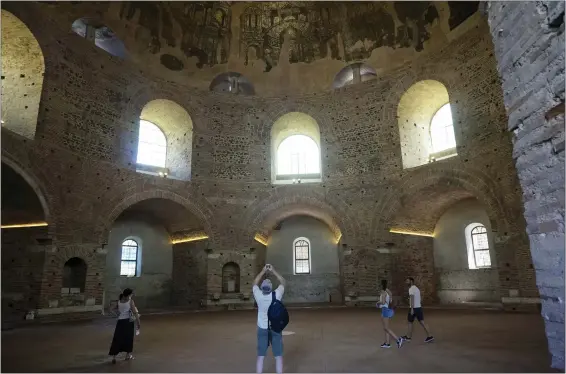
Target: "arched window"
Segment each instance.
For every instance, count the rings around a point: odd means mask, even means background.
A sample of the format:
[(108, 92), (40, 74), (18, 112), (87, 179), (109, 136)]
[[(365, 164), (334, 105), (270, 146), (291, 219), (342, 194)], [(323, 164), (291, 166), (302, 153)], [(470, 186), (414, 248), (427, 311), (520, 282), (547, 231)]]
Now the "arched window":
[(35, 136), (44, 77), (45, 66), (43, 54), (39, 44), (27, 26), (15, 16), (2, 8), (1, 13), (1, 59), (2, 63), (1, 96), (2, 107), (1, 116), (1, 127), (9, 130), (26, 138), (33, 140)]
[(294, 270), (294, 274), (310, 274), (311, 270), (310, 247), (310, 241), (306, 238), (298, 238), (294, 240), (293, 245)]
[(233, 262), (229, 262), (223, 266), (222, 273), (222, 293), (236, 293), (240, 292), (240, 268), (237, 264)]
[(432, 152), (436, 153), (455, 148), (456, 146), (451, 109), (449, 102), (440, 108), (435, 114), (432, 119), (430, 129), (432, 148)]
[(345, 67), (338, 72), (333, 82), (333, 88), (337, 89), (345, 86), (352, 85), (364, 82), (371, 80), (376, 79), (377, 75), (376, 71), (371, 67), (363, 63), (355, 63)]
[(320, 159), (318, 146), (312, 138), (304, 135), (292, 135), (282, 141), (277, 150), (277, 175), (290, 175), (297, 176), (313, 174), (320, 174)]
[(115, 57), (125, 58), (127, 53), (124, 44), (111, 29), (95, 20), (87, 18), (82, 18), (73, 22), (72, 27), (73, 32), (93, 43), (98, 47), (104, 50)]
[(450, 99), (448, 91), (442, 83), (434, 80), (425, 80), (414, 83), (401, 97), (397, 109), (397, 115), (402, 156), (403, 168), (411, 168), (451, 157), (457, 156), (457, 148)]
[(226, 92), (235, 94), (250, 95), (255, 95), (255, 89), (252, 83), (245, 77), (241, 74), (236, 72), (228, 72), (220, 74), (214, 78), (209, 87), (210, 91), (221, 92)]
[(466, 227), (465, 231), (467, 248), (468, 248), (468, 263), (470, 269), (488, 268), (491, 267), (491, 261), (489, 247), (489, 241), (486, 227), (479, 223), (472, 223)]
[(305, 113), (295, 112), (291, 112), (282, 116), (275, 121), (271, 130), (271, 151), (272, 181), (276, 184), (306, 183), (321, 182), (321, 157), (320, 132), (319, 127), (315, 119)]
[(137, 163), (147, 165), (159, 167), (165, 167), (166, 162), (167, 142), (164, 134), (158, 126), (146, 120), (140, 120), (140, 125), (137, 160)]
[(191, 174), (193, 137), (193, 122), (188, 112), (180, 105), (173, 101), (166, 99), (154, 99), (145, 104), (140, 113), (138, 150), (136, 162), (136, 171), (142, 173), (181, 180), (190, 180)]
[(126, 239), (128, 240), (123, 241), (121, 249), (121, 257), (120, 276), (138, 276), (138, 253), (139, 247), (137, 241), (130, 239)]
[(77, 257), (73, 257), (67, 261), (64, 265), (63, 274), (63, 283), (62, 294), (79, 294), (84, 292), (85, 288), (86, 281), (87, 267), (85, 261)]

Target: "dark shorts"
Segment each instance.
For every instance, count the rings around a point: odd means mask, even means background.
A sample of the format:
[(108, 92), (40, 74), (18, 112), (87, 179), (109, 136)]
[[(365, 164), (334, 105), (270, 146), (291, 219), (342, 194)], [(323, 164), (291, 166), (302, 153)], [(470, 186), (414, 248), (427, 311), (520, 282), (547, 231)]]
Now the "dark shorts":
[(414, 308), (414, 313), (412, 316), (409, 308), (408, 318), (408, 322), (412, 323), (413, 321), (414, 323), (415, 318), (419, 321), (423, 321), (424, 319), (423, 309), (421, 308)]
[(283, 347), (282, 334), (278, 333), (265, 329), (259, 328), (258, 326), (257, 333), (257, 356), (266, 356), (267, 350), (269, 345), (273, 346), (272, 347), (273, 356), (278, 357), (283, 356)]

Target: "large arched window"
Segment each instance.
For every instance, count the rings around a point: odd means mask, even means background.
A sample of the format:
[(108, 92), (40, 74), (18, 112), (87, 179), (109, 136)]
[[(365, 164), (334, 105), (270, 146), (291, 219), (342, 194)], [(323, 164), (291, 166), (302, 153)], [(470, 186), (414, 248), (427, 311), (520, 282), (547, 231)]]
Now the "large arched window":
[(311, 254), (310, 241), (306, 238), (302, 237), (294, 240), (293, 245), (294, 274), (311, 274)]
[(123, 241), (121, 249), (121, 257), (120, 276), (136, 276), (139, 274), (138, 269), (138, 263), (139, 247), (137, 241), (130, 239), (126, 239), (128, 240)]
[(485, 226), (479, 223), (472, 223), (466, 227), (465, 231), (466, 241), (468, 252), (468, 263), (470, 269), (489, 268), (491, 267), (491, 261), (489, 247), (489, 240), (487, 230)]
[(138, 145), (137, 163), (140, 164), (165, 168), (166, 163), (167, 142), (164, 134), (158, 126), (146, 120), (140, 120), (139, 140)]
[(435, 153), (441, 152), (452, 149), (456, 147), (451, 109), (449, 102), (440, 108), (435, 114), (432, 119), (430, 128), (430, 132), (432, 147), (432, 152)]
[(84, 260), (77, 257), (73, 257), (67, 261), (64, 265), (63, 272), (63, 283), (62, 294), (78, 294), (83, 293), (85, 289), (87, 270), (87, 266)]
[(139, 138), (136, 171), (153, 175), (181, 180), (191, 180), (191, 174), (193, 135), (193, 124), (190, 116), (184, 107), (173, 101), (165, 99), (155, 99), (147, 103), (141, 110), (139, 126)]
[(240, 292), (240, 268), (237, 264), (233, 262), (229, 262), (223, 266), (222, 273), (222, 293), (236, 293)]
[(321, 182), (321, 173), (320, 134), (317, 122), (311, 117), (303, 113), (295, 112), (291, 112), (286, 114), (278, 119), (273, 125), (271, 133), (272, 143), (272, 179), (274, 183), (298, 183)]
[(314, 174), (320, 174), (320, 161), (319, 150), (317, 145), (312, 138), (304, 135), (292, 135), (283, 140), (279, 146), (277, 152), (277, 176), (291, 175), (296, 176)]
[(2, 64), (1, 93), (2, 108), (1, 113), (1, 126), (21, 136), (34, 140), (38, 119), (38, 115), (44, 77), (45, 66), (43, 54), (39, 44), (27, 26), (15, 16), (2, 8), (1, 13), (1, 60)]
[(457, 149), (452, 112), (448, 91), (442, 83), (434, 80), (423, 80), (412, 85), (401, 97), (398, 105), (397, 114), (402, 155), (403, 168), (412, 168), (457, 155)]

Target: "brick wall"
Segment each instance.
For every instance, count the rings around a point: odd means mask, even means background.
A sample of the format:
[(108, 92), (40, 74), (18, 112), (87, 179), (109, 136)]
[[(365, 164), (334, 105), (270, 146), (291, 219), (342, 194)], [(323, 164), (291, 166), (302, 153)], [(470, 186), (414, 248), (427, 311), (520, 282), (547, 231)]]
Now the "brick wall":
[(42, 239), (47, 239), (47, 227), (37, 227), (33, 228), (2, 230), (2, 271), (4, 282), (2, 282), (2, 320), (8, 322), (14, 320), (23, 320), (27, 312), (37, 309), (39, 305), (40, 291), (45, 258), (45, 244), (42, 244)]
[(542, 315), (545, 321), (550, 353), (552, 354), (552, 367), (564, 370), (564, 252), (564, 82), (564, 2), (541, 1), (537, 2), (490, 2), (488, 7), (489, 21), (503, 87), (505, 105), (509, 116), (508, 129), (513, 135), (513, 156), (523, 194), (524, 213), (527, 224), (526, 231), (529, 237), (532, 263), (526, 250), (516, 255), (517, 266), (525, 269), (533, 267), (536, 272), (536, 280), (542, 303)]
[[(2, 127), (2, 157), (23, 166), (39, 182), (49, 209), (49, 231), (53, 241), (52, 252), (47, 252), (41, 286), (40, 306), (59, 300), (61, 273), (65, 260), (75, 255), (84, 259), (88, 264), (86, 297), (101, 303), (105, 260), (103, 245), (108, 239), (108, 230), (121, 211), (144, 199), (163, 198), (179, 202), (198, 218), (209, 237), (206, 247), (191, 252), (189, 244), (180, 244), (174, 250), (174, 301), (180, 305), (195, 305), (221, 286), (221, 256), (211, 261), (204, 249), (236, 260), (255, 244), (253, 233), (269, 231), (285, 216), (304, 214), (318, 218), (342, 234), (342, 241), (357, 260), (343, 259), (344, 295), (354, 282), (361, 292), (371, 294), (377, 278), (386, 274), (398, 285), (409, 273), (418, 279), (427, 300), (434, 300), (433, 265), (425, 255), (432, 247), (428, 239), (408, 238), (388, 232), (400, 212), (412, 218), (404, 228), (420, 231), (434, 226), (434, 220), (448, 204), (473, 196), (486, 206), (496, 237), (497, 264), (501, 271), (501, 290), (520, 289), (522, 295), (536, 295), (516, 172), (489, 28), (485, 20), (478, 16), (463, 33), (370, 82), (312, 94), (271, 97), (249, 97), (203, 91), (187, 84), (185, 76), (166, 80), (134, 61), (118, 59), (69, 32), (69, 15), (46, 3), (12, 2), (1, 4), (28, 26), (42, 48), (46, 67), (35, 139), (30, 142)], [(400, 97), (414, 84), (425, 79), (437, 80), (445, 86), (451, 101), (458, 147), (458, 157), (403, 170), (397, 112)], [(173, 100), (187, 111), (193, 123), (191, 181), (165, 179), (135, 172), (137, 125), (142, 108), (153, 99)], [(320, 129), (323, 182), (315, 184), (271, 186), (270, 129), (279, 117), (295, 110), (314, 117)], [(398, 255), (372, 254), (388, 242), (401, 249)], [(242, 288), (254, 278), (243, 269), (254, 261), (240, 260)], [(366, 262), (374, 265), (356, 281), (347, 274), (358, 272)], [(410, 196), (428, 198), (412, 212)], [(255, 262), (256, 271), (265, 257), (262, 253)]]
[(207, 244), (205, 240), (200, 242), (190, 242), (175, 244), (173, 247), (173, 273), (172, 277), (173, 289), (172, 303), (174, 305), (198, 309), (201, 308), (201, 303), (207, 299)]

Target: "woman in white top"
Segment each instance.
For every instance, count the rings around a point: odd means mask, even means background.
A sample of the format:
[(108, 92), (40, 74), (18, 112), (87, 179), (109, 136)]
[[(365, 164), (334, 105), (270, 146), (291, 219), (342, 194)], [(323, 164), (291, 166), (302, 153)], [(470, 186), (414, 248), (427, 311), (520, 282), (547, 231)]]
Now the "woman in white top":
[(377, 307), (381, 309), (383, 327), (385, 334), (385, 343), (381, 344), (381, 348), (390, 348), (390, 336), (396, 341), (398, 348), (402, 348), (401, 347), (403, 343), (403, 339), (398, 337), (389, 327), (389, 320), (394, 316), (394, 311), (392, 308), (392, 295), (390, 291), (387, 287), (387, 281), (382, 279), (381, 284), (381, 290), (379, 302), (377, 303)]
[(121, 352), (126, 352), (126, 360), (132, 359), (133, 345), (135, 330), (135, 324), (137, 324), (138, 331), (140, 327), (140, 321), (138, 311), (132, 298), (133, 296), (133, 290), (126, 288), (121, 295), (117, 307), (118, 314), (118, 319), (109, 353), (109, 355), (113, 356), (112, 363), (116, 364), (116, 356)]

